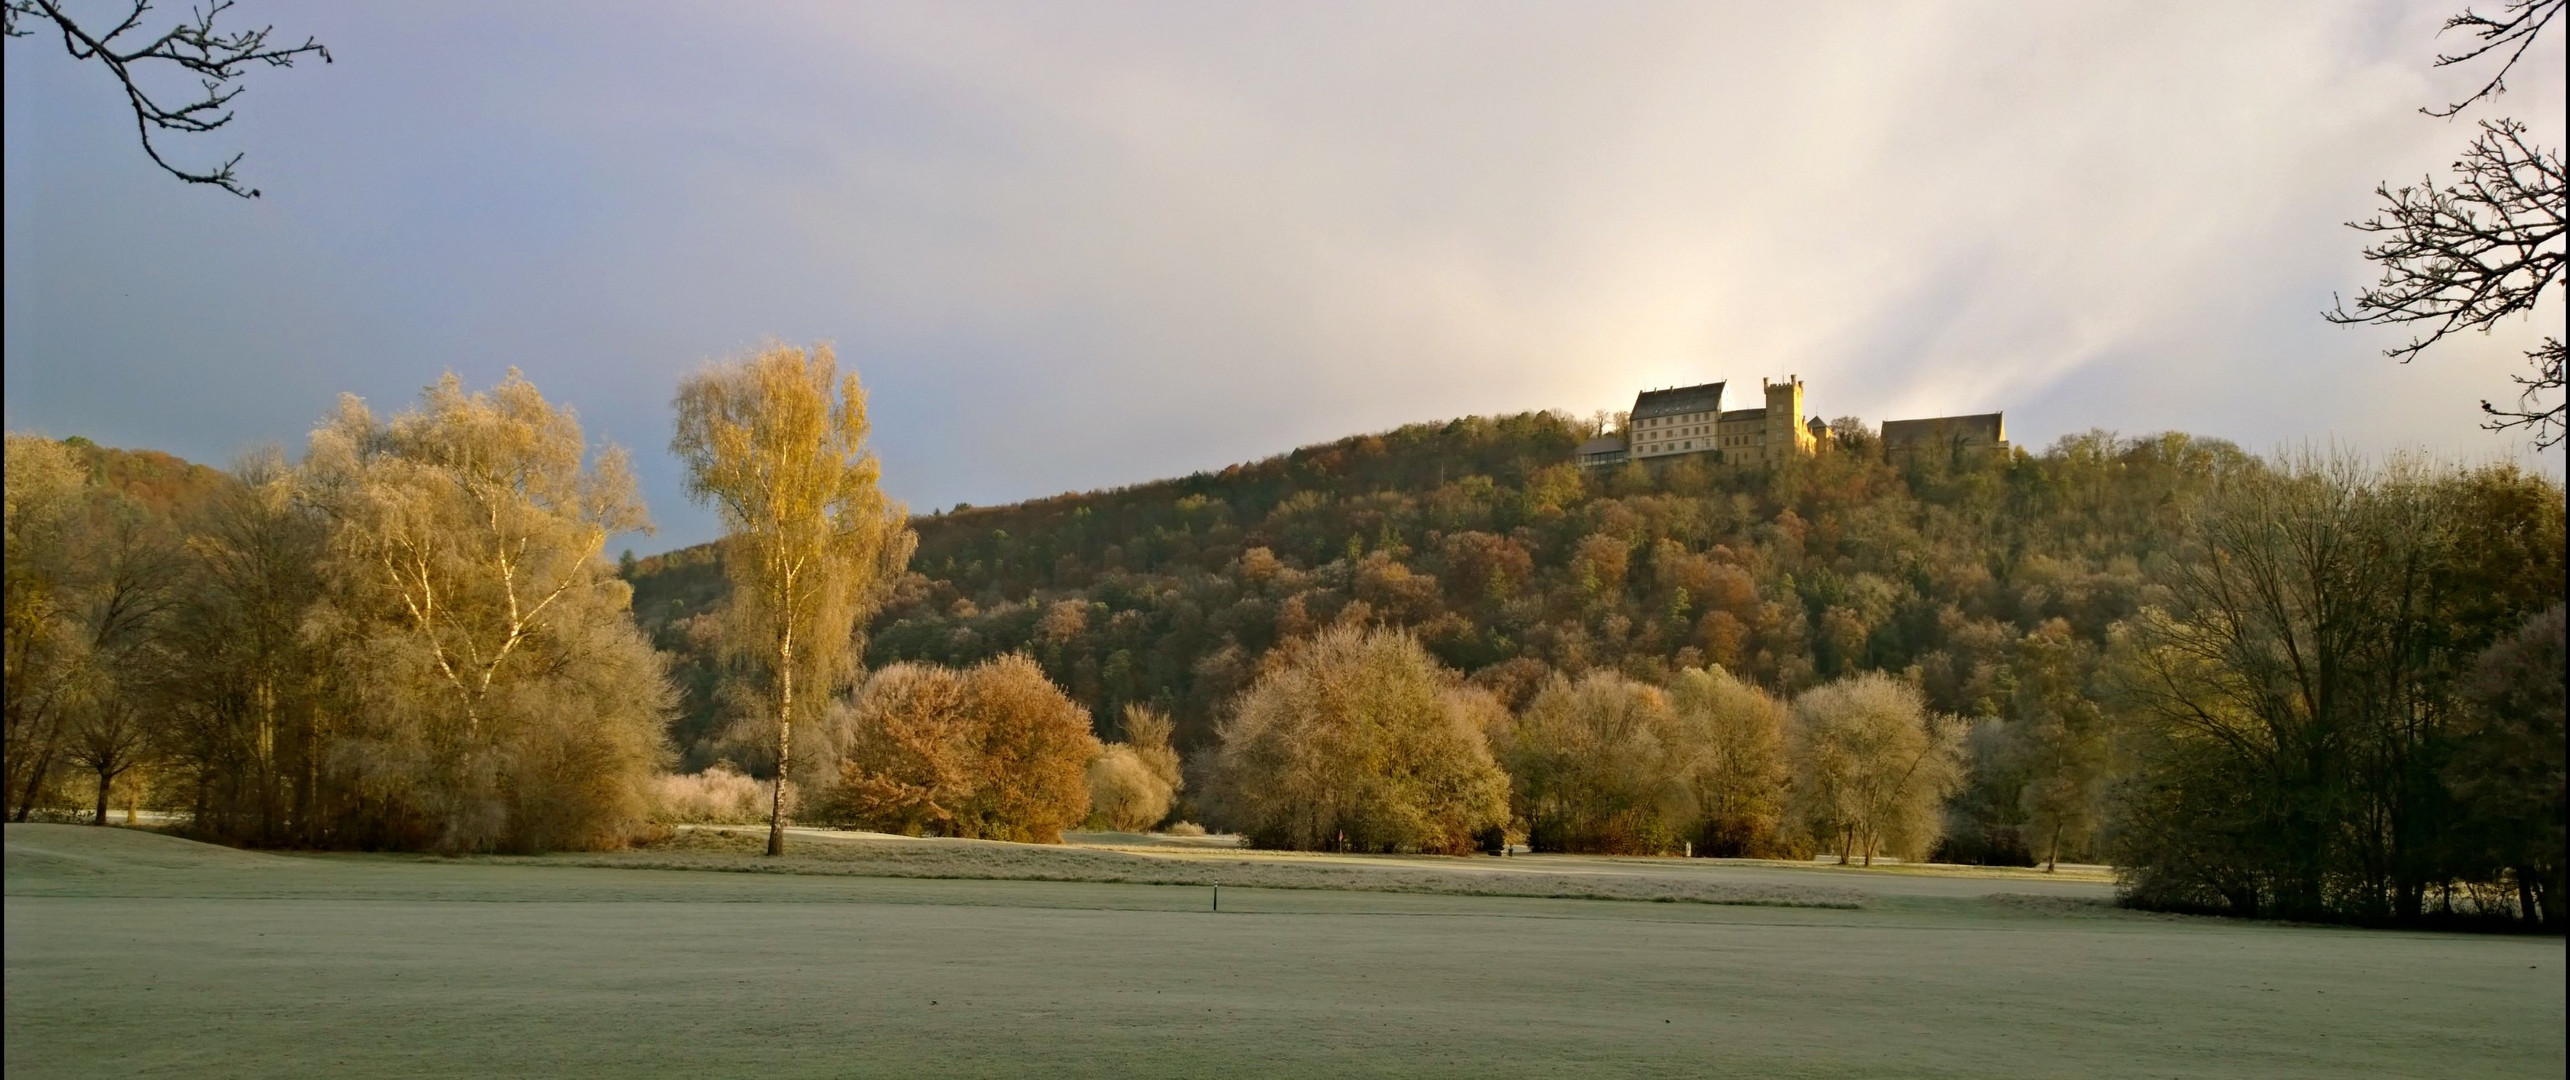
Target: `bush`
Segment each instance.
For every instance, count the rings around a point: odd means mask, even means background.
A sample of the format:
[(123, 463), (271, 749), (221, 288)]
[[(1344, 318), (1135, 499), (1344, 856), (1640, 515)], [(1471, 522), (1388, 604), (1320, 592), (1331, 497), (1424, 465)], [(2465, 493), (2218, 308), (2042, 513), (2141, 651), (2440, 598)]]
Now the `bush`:
[(1476, 834), (1507, 820), (1507, 780), (1493, 760), (1479, 718), (1497, 708), (1482, 691), (1465, 688), (1406, 632), (1341, 627), (1293, 644), (1278, 666), (1243, 693), (1218, 731), (1220, 744), (1214, 759), (1214, 805), (1257, 846), (1309, 850), (1340, 849), (1469, 853)]
[(1089, 764), (1090, 827), (1123, 831), (1144, 831), (1168, 816), (1183, 785), (1179, 760), (1169, 741), (1173, 726), (1166, 714), (1143, 706), (1127, 705), (1124, 715), (1125, 742), (1109, 745)]
[(769, 785), (718, 763), (697, 774), (664, 774), (654, 777), (649, 786), (653, 820), (671, 824), (763, 824), (769, 817)]
[(900, 833), (1051, 843), (1090, 813), (1088, 766), (1102, 752), (1087, 715), (1023, 655), (1010, 654), (963, 671), (926, 665), (896, 664), (876, 673), (863, 687), (836, 784), (815, 809), (818, 818)]
[(1174, 797), (1170, 787), (1150, 770), (1132, 748), (1121, 744), (1110, 744), (1089, 765), (1087, 773), (1090, 795), (1089, 827), (1124, 832), (1145, 831), (1168, 814)]

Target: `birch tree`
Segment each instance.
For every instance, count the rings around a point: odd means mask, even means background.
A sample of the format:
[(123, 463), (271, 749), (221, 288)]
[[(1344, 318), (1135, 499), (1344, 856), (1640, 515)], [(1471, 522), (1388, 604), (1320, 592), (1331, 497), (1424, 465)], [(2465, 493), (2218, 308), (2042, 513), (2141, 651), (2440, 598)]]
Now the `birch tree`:
[(1841, 679), (1807, 692), (1795, 701), (1788, 749), (1795, 776), (1788, 810), (1806, 834), (1838, 853), (1841, 865), (1858, 853), (1869, 867), (1876, 854), (1895, 854), (1914, 861), (1930, 852), (1942, 835), (1941, 807), (1959, 779), (1961, 728), (1952, 718), (1930, 714), (1917, 688), (1877, 671)]
[(750, 682), (748, 697), (774, 725), (777, 771), (771, 799), (768, 855), (782, 855), (795, 722), (853, 680), (859, 626), (878, 599), (878, 586), (904, 569), (916, 540), (905, 525), (905, 513), (878, 490), (879, 464), (864, 443), (869, 430), (864, 392), (855, 373), (841, 374), (828, 345), (807, 349), (778, 344), (739, 360), (712, 365), (685, 380), (674, 403), (677, 418), (672, 450), (687, 466), (689, 494), (719, 511), (727, 531), (722, 543), (726, 570), (735, 586), (726, 615), (730, 639)]
[(642, 780), (656, 761), (669, 694), (659, 660), (629, 621), (630, 591), (602, 555), (610, 535), (647, 526), (622, 450), (611, 447), (591, 461), (576, 416), (549, 403), (514, 369), (493, 391), (468, 394), (451, 373), (424, 394), (422, 406), (381, 423), (353, 396), (313, 438), (301, 483), (328, 518), (330, 596), (317, 624), (335, 638), (356, 732), (352, 757), (359, 782), (426, 824), (439, 848), (599, 846), (643, 814)]

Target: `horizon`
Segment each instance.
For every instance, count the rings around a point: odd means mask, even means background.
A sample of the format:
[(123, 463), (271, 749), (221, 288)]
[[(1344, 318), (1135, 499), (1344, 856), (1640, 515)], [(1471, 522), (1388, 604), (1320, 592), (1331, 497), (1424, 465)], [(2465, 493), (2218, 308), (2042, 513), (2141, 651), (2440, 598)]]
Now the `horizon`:
[[(1213, 466), (1090, 487), (1024, 495), (1001, 502), (981, 503), (964, 500), (935, 507), (903, 506), (910, 519), (948, 517), (964, 511), (993, 511), (1056, 499), (1091, 498), (1218, 474), (1231, 467), (1253, 465), (1353, 440), (1384, 435), (1409, 427), (1443, 425), (1471, 419), (1549, 413), (1574, 424), (1588, 424), (1594, 420), (1559, 407), (1480, 413), (1406, 421), (1386, 427), (1346, 433)], [(2038, 457), (2050, 452), (2063, 441), (2092, 435), (2141, 441), (2168, 434), (2224, 442), (2264, 461), (2319, 450), (2353, 453), (2358, 461), (2377, 465), (2390, 458), (2423, 452), (2420, 448), (2395, 447), (2379, 452), (2348, 451), (2334, 443), (2256, 448), (2217, 433), (2170, 428), (2132, 432), (2095, 427), (2064, 431), (2039, 447), (2011, 438), (2012, 448)], [(713, 535), (646, 550), (635, 541), (648, 541), (645, 533), (615, 533), (607, 546), (644, 560), (715, 544), (722, 537)], [(170, 454), (188, 464), (226, 470), (226, 464), (193, 458), (158, 447), (108, 444), (81, 433), (31, 432), (60, 440), (84, 439), (106, 449), (124, 452), (150, 451)], [(2477, 458), (2429, 455), (2430, 459), (2464, 466), (2509, 465), (2525, 469), (2526, 463), (2511, 455), (2492, 454)], [(1885, 420), (1947, 419), (1943, 417), (1854, 417), (1878, 433)], [(2560, 482), (2561, 472), (2532, 468), (2526, 471)], [(1850, 418), (1806, 413), (1832, 423)], [(1687, 387), (1651, 387), (1636, 393)], [(592, 454), (606, 447), (592, 443)]]
[(2318, 311), (2375, 278), (2346, 222), (2373, 212), (2373, 185), (2443, 172), (2477, 118), (2514, 115), (2549, 143), (2563, 132), (2561, 44), (2547, 38), (2519, 66), (2510, 92), (2457, 121), (2419, 116), (2483, 76), (2432, 66), (2442, 3), (2319, 4), (2244, 25), (2220, 10), (1939, 8), (1774, 12), (1663, 6), (1223, 12), (1139, 3), (1076, 17), (909, 6), (764, 9), (716, 24), (650, 8), (416, 12), (263, 1), (250, 17), (331, 45), (337, 62), (256, 73), (233, 126), (164, 147), (189, 164), (241, 150), (256, 202), (172, 181), (142, 158), (111, 82), (22, 41), (7, 68), (7, 425), (217, 463), (265, 442), (295, 449), (342, 391), (391, 413), (449, 369), (480, 388), (513, 366), (582, 417), (592, 442), (625, 446), (670, 550), (713, 537), (713, 514), (686, 501), (667, 444), (670, 398), (682, 374), (765, 341), (832, 342), (867, 384), (888, 493), (918, 508), (995, 504), (1151, 482), (1432, 417), (1623, 410), (1639, 388), (1801, 373), (1812, 414), (1883, 419), (2003, 411), (2022, 446), (2092, 429), (2218, 436), (2260, 454), (2310, 445), (2516, 464), (2559, 479), (2561, 457), (2478, 427), (2480, 398), (2505, 398), (2527, 341), (2561, 321), (2558, 296), (2492, 335), (2463, 335), (2406, 366), (2381, 356), (2399, 328), (2329, 326)]

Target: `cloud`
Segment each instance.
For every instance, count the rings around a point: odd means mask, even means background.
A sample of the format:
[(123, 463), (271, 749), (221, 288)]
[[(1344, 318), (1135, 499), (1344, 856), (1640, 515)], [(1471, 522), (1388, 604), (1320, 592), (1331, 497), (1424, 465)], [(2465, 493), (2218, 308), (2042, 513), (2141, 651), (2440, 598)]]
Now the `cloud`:
[[(515, 363), (605, 434), (633, 446), (668, 542), (709, 535), (659, 450), (677, 375), (766, 335), (834, 340), (870, 383), (889, 486), (918, 505), (996, 501), (1171, 475), (1407, 421), (1522, 408), (1616, 409), (1640, 386), (1800, 373), (1818, 412), (1872, 417), (2005, 408), (2022, 442), (2080, 430), (2181, 428), (2261, 447), (2314, 439), (2484, 457), (2523, 451), (2475, 428), (2477, 397), (2503, 392), (2527, 327), (2401, 368), (2376, 355), (2393, 333), (2325, 326), (2316, 311), (2368, 278), (2344, 221), (2369, 213), (2371, 184), (2441, 168), (2468, 129), (2417, 115), (2473, 78), (2428, 69), (2443, 6), (2314, 4), (2290, 7), (1523, 5), (994, 9), (926, 4), (698, 12), (550, 8), (489, 14), (279, 5), (256, 16), (331, 42), (340, 64), (263, 76), (244, 103), (243, 139), (268, 200), (235, 206), (143, 174), (94, 84), (14, 41), (8, 68), (8, 421), (215, 457), (255, 439), (294, 440), (341, 388), (390, 403), (451, 366), (483, 381)], [(2560, 141), (2559, 43), (2529, 57), (2503, 107)]]

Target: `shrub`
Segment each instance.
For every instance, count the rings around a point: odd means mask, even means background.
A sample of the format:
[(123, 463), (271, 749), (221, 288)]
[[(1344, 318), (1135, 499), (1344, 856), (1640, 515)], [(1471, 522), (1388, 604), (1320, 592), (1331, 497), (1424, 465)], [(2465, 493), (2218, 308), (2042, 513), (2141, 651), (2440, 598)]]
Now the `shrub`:
[(1124, 715), (1125, 742), (1109, 745), (1089, 764), (1090, 827), (1126, 831), (1144, 831), (1167, 817), (1183, 784), (1179, 760), (1169, 741), (1173, 726), (1166, 714), (1144, 706), (1127, 705)]
[(649, 788), (653, 820), (673, 824), (760, 824), (768, 820), (768, 784), (733, 770), (727, 764), (717, 763), (698, 774), (664, 774), (654, 777)]
[(1277, 666), (1243, 693), (1218, 731), (1220, 745), (1214, 759), (1215, 807), (1255, 844), (1262, 847), (1464, 853), (1473, 850), (1475, 835), (1506, 820), (1508, 789), (1477, 718), (1487, 713), (1485, 692), (1465, 688), (1406, 632), (1341, 627), (1295, 643)]
[(1087, 778), (1090, 794), (1089, 827), (1128, 832), (1144, 831), (1167, 815), (1174, 796), (1166, 782), (1157, 777), (1130, 746), (1113, 743), (1088, 765)]
[(814, 816), (886, 831), (1050, 843), (1090, 813), (1087, 767), (1103, 750), (1090, 729), (1089, 717), (1023, 655), (1011, 654), (962, 671), (928, 665), (896, 664), (877, 672), (862, 689), (836, 785), (821, 800)]

